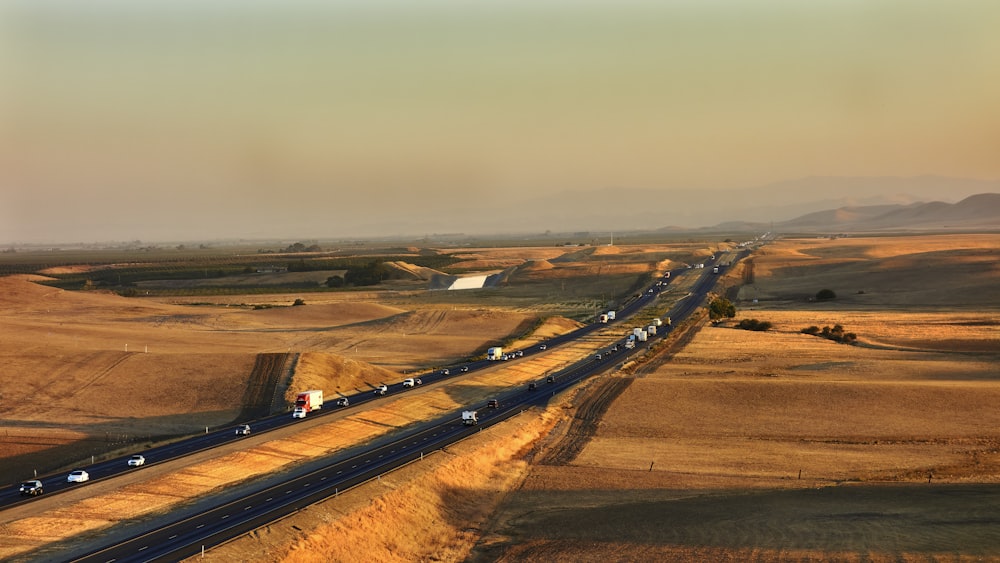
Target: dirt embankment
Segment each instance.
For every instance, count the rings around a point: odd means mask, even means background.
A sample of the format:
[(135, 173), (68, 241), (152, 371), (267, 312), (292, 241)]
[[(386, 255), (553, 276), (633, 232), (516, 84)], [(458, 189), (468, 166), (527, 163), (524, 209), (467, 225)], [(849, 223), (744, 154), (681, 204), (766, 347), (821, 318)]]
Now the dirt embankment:
[(554, 411), (541, 414), (530, 413), (489, 429), (472, 438), (406, 467), (300, 512), (293, 517), (268, 525), (242, 538), (208, 552), (205, 558), (192, 558), (188, 561), (280, 561), (288, 563), (358, 562), (461, 561), (467, 556), (507, 491), (516, 488), (527, 470), (525, 454), (539, 438), (547, 433), (556, 420)]

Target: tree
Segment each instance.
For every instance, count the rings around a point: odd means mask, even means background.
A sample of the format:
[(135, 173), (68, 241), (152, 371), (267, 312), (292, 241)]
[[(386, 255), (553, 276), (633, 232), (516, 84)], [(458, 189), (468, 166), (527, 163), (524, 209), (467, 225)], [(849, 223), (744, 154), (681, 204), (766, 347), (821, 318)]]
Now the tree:
[(344, 278), (340, 276), (330, 276), (326, 281), (326, 285), (331, 288), (339, 288), (344, 286)]
[(305, 301), (301, 298), (297, 298), (293, 303), (293, 306), (301, 306), (305, 305)]
[(709, 310), (709, 316), (712, 321), (717, 321), (723, 318), (731, 318), (735, 317), (736, 313), (735, 305), (726, 298), (717, 298), (710, 303)]
[(344, 282), (356, 286), (376, 285), (381, 282), (389, 273), (389, 268), (380, 260), (374, 260), (366, 265), (359, 267), (355, 267), (349, 268), (344, 277)]
[(829, 289), (823, 289), (816, 293), (815, 297), (817, 301), (829, 300), (837, 298), (834, 291)]

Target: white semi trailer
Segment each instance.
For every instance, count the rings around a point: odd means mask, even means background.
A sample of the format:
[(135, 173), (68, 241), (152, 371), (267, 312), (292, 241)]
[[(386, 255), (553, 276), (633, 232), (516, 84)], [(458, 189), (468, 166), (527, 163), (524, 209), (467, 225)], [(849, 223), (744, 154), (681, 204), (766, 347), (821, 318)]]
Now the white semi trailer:
[(463, 425), (470, 426), (478, 424), (478, 415), (477, 411), (472, 410), (468, 410), (462, 412), (462, 419)]

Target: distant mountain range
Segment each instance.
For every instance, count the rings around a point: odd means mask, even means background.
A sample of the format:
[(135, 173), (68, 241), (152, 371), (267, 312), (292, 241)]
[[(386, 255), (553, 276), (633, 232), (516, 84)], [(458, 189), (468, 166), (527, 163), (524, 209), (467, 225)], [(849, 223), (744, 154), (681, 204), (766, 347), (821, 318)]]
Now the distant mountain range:
[[(588, 231), (592, 233), (655, 229), (685, 231), (707, 229), (757, 228), (772, 225), (803, 229), (812, 228), (823, 230), (839, 224), (842, 228), (869, 228), (890, 229), (903, 222), (906, 208), (932, 202), (945, 206), (977, 194), (1000, 193), (1000, 181), (930, 176), (913, 177), (810, 177), (747, 188), (714, 190), (672, 190), (621, 188), (569, 192), (541, 196), (514, 204), (511, 212), (488, 215), (475, 214), (479, 228), (513, 231), (550, 230), (557, 232)], [(913, 225), (934, 225), (972, 221), (961, 218), (961, 211), (951, 211), (959, 215), (942, 215), (939, 219), (912, 217)], [(886, 218), (879, 223), (875, 217), (892, 211), (900, 212), (898, 219)], [(981, 216), (977, 224), (990, 224), (989, 216)], [(862, 226), (863, 220), (871, 220), (870, 226)], [(922, 212), (930, 214), (932, 207)], [(910, 212), (918, 213), (915, 206)]]
[(1000, 230), (1000, 193), (982, 193), (967, 197), (954, 204), (938, 201), (888, 205), (848, 206), (809, 213), (790, 220), (771, 223), (748, 222), (744, 221), (722, 223), (704, 230), (759, 230), (824, 232), (926, 230)]

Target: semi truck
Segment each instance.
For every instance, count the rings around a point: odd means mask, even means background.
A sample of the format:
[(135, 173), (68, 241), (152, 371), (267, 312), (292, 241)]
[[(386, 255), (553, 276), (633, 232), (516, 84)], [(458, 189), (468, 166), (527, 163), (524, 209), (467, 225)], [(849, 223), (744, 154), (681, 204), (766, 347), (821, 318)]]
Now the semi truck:
[(643, 330), (636, 335), (636, 339), (641, 342), (646, 342), (648, 338), (648, 334), (647, 331)]
[(615, 310), (612, 310), (608, 311), (607, 316), (609, 320), (615, 320), (616, 318), (616, 312)]
[(302, 414), (300, 415), (297, 414), (296, 417), (303, 417), (308, 413), (314, 410), (321, 410), (323, 403), (323, 394), (322, 390), (311, 390), (298, 393), (295, 402), (295, 409), (297, 413), (301, 410)]
[(477, 411), (471, 410), (467, 410), (462, 412), (462, 419), (463, 425), (470, 426), (479, 424), (478, 423)]
[(487, 352), (487, 360), (493, 361), (502, 359), (503, 355), (502, 347), (490, 347)]
[(654, 325), (649, 325), (646, 329), (647, 334), (650, 335), (656, 335), (657, 333), (657, 327)]

